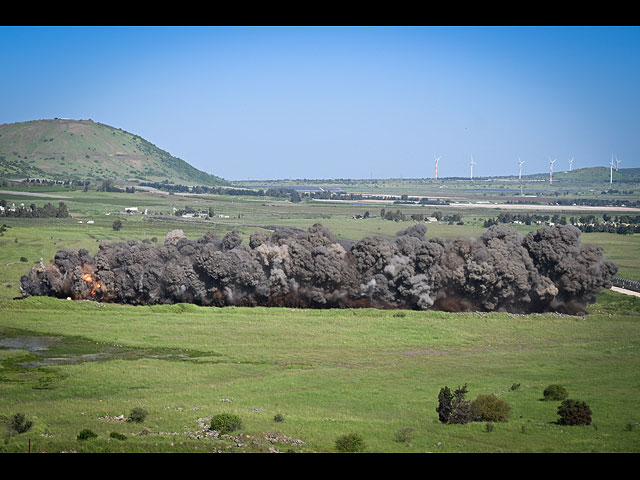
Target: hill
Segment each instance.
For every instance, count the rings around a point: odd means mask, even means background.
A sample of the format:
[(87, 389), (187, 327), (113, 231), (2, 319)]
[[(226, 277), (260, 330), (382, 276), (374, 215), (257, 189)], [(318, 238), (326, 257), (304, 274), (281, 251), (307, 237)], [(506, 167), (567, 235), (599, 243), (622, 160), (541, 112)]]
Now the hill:
[[(554, 171), (553, 176), (554, 182), (559, 181), (567, 181), (579, 183), (596, 183), (609, 182), (611, 173), (610, 168), (602, 166), (603, 167), (588, 167), (576, 169), (572, 171)], [(617, 171), (613, 169), (613, 181), (618, 183), (621, 182), (638, 182), (640, 179), (640, 168), (621, 168)], [(549, 172), (527, 175), (522, 176), (529, 180), (547, 180), (549, 177)]]
[(58, 180), (90, 180), (94, 182), (111, 179), (118, 183), (159, 182), (194, 185), (229, 185), (226, 180), (199, 170), (135, 134), (90, 120), (48, 119), (0, 125), (0, 177), (13, 178), (44, 178)]

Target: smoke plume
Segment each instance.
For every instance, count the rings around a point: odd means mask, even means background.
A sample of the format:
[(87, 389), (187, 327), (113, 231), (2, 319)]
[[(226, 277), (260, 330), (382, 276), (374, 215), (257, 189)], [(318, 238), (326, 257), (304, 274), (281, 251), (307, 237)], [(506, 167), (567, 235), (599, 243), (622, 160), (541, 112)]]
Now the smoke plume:
[(306, 230), (279, 227), (270, 235), (262, 231), (254, 231), (246, 245), (238, 231), (227, 233), (221, 240), (211, 232), (196, 240), (188, 240), (181, 230), (170, 231), (161, 247), (133, 241), (100, 244), (98, 253), (92, 257), (87, 250), (59, 249), (51, 265), (35, 267), (20, 280), (23, 296), (40, 295), (140, 305), (186, 302), (206, 306), (280, 306), (314, 308), (362, 307), (458, 311), (498, 311), (521, 313), (554, 311), (568, 313), (583, 313), (587, 304), (594, 301), (596, 292), (609, 287), (618, 267), (604, 259), (602, 247), (580, 244), (580, 230), (571, 226), (543, 228), (523, 236), (512, 227), (499, 225), (491, 227), (477, 239), (463, 238), (452, 240), (425, 237), (427, 229), (424, 224), (416, 224), (397, 233), (395, 238), (369, 237), (356, 242), (336, 238), (329, 230), (318, 223)]

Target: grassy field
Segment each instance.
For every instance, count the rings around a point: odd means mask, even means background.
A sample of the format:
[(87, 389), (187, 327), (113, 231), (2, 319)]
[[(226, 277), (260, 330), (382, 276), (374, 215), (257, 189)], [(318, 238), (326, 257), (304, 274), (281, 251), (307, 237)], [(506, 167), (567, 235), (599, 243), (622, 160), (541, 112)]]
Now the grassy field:
[[(640, 300), (607, 291), (588, 316), (476, 314), (366, 310), (299, 310), (279, 308), (205, 308), (188, 305), (134, 307), (40, 298), (0, 302), (2, 338), (47, 338), (52, 346), (38, 353), (17, 349), (1, 350), (0, 413), (6, 418), (21, 411), (35, 424), (26, 434), (5, 436), (0, 451), (25, 452), (30, 438), (33, 451), (150, 452), (191, 451), (261, 451), (332, 452), (336, 437), (353, 431), (364, 437), (368, 452), (637, 452), (640, 448), (640, 394), (637, 373), (640, 366)], [(494, 393), (511, 405), (510, 419), (487, 433), (485, 424), (441, 425), (435, 410), (440, 387), (455, 387), (468, 384), (470, 400), (481, 394)], [(594, 413), (592, 426), (567, 427), (556, 424), (558, 402), (542, 401), (544, 387), (554, 383), (564, 384), (573, 399), (586, 401)], [(196, 440), (200, 420), (224, 412), (238, 414), (244, 422), (240, 437)], [(106, 416), (126, 415), (138, 405), (150, 412), (142, 424), (108, 421)], [(87, 427), (99, 435), (97, 439), (76, 441), (78, 433)], [(54, 358), (53, 365), (25, 368), (19, 364)], [(412, 429), (407, 441), (396, 441), (397, 432)], [(113, 431), (127, 435), (126, 442), (108, 438)], [(267, 439), (278, 432), (282, 441), (272, 445)], [(282, 414), (284, 422), (274, 422), (275, 414)]]
[[(377, 310), (305, 310), (282, 308), (208, 308), (186, 305), (139, 307), (39, 298), (19, 299), (19, 278), (41, 259), (47, 264), (59, 248), (87, 248), (93, 255), (101, 242), (134, 239), (162, 242), (167, 232), (180, 227), (190, 239), (212, 230), (220, 237), (233, 228), (247, 236), (259, 226), (285, 225), (305, 228), (319, 221), (340, 236), (355, 240), (374, 234), (389, 236), (411, 224), (374, 218), (355, 220), (352, 216), (368, 210), (376, 216), (382, 207), (328, 202), (293, 203), (271, 198), (163, 195), (150, 193), (116, 194), (64, 189), (48, 193), (66, 196), (72, 219), (0, 219), (5, 229), (0, 238), (0, 422), (20, 412), (34, 423), (27, 433), (15, 434), (0, 425), (0, 452), (24, 452), (28, 450), (48, 452), (270, 452), (335, 452), (336, 437), (352, 432), (362, 435), (368, 452), (640, 452), (640, 299), (608, 291), (601, 293), (587, 316), (483, 314)], [(444, 426), (436, 413), (438, 391), (446, 385), (454, 389), (467, 384), (471, 401), (479, 394), (494, 393), (511, 405), (509, 420), (488, 432), (484, 422)], [(621, 277), (640, 279), (640, 243), (637, 235), (583, 234), (583, 242), (603, 245), (608, 258), (619, 264)], [(544, 387), (554, 383), (565, 385), (571, 398), (587, 402), (593, 412), (592, 426), (568, 427), (557, 424), (559, 402), (542, 401)], [(464, 210), (465, 225), (429, 224), (427, 237), (480, 236), (484, 219), (497, 215), (496, 211)], [(125, 207), (136, 206), (167, 217), (178, 207), (197, 205), (228, 217), (202, 223), (174, 218), (170, 220), (120, 214)], [(202, 426), (208, 417), (225, 412), (240, 415), (244, 428), (227, 437), (207, 438)], [(0, 197), (16, 203), (56, 203), (61, 200), (32, 197), (16, 192)], [(139, 405), (149, 412), (143, 423), (117, 421)], [(85, 427), (99, 436), (85, 441), (75, 439)], [(431, 212), (435, 207), (401, 207), (401, 211)], [(120, 232), (111, 228), (115, 218), (124, 222)], [(126, 440), (110, 438), (110, 432), (125, 434)], [(517, 226), (523, 234), (534, 227)], [(275, 414), (283, 415), (284, 422), (275, 422)]]

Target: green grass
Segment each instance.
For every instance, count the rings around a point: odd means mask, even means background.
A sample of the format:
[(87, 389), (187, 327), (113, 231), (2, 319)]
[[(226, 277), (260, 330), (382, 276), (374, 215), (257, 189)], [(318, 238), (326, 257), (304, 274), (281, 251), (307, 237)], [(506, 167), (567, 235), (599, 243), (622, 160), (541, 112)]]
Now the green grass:
[[(640, 448), (640, 427), (626, 432), (625, 425), (636, 422), (640, 399), (637, 372), (640, 367), (640, 301), (608, 291), (586, 318), (554, 315), (450, 314), (439, 312), (407, 312), (403, 318), (382, 310), (301, 310), (278, 308), (204, 308), (191, 305), (136, 307), (40, 298), (0, 302), (1, 327), (66, 339), (54, 354), (82, 354), (91, 343), (93, 351), (126, 349), (127, 357), (47, 367), (36, 374), (25, 370), (20, 381), (0, 381), (0, 414), (8, 418), (18, 408), (34, 421), (33, 432), (8, 438), (0, 451), (23, 451), (29, 438), (38, 451), (186, 451), (224, 449), (234, 442), (223, 440), (190, 440), (189, 433), (199, 429), (197, 419), (226, 412), (238, 415), (244, 420), (242, 435), (258, 442), (231, 450), (266, 449), (265, 433), (278, 431), (305, 444), (293, 447), (296, 451), (331, 452), (338, 436), (355, 431), (364, 437), (369, 452), (545, 452), (637, 452)], [(478, 394), (495, 393), (512, 406), (510, 421), (487, 433), (482, 422), (458, 426), (439, 424), (435, 410), (438, 391), (444, 385), (455, 387), (467, 383), (471, 400)], [(592, 409), (595, 427), (562, 427), (555, 424), (558, 402), (541, 402), (543, 389), (551, 383), (564, 384), (572, 398), (586, 401)], [(100, 419), (105, 415), (125, 415), (137, 405), (150, 412), (144, 424), (119, 423), (117, 431), (128, 436), (127, 443), (106, 440), (115, 425)], [(17, 375), (16, 351), (0, 356), (0, 365)], [(411, 446), (395, 441), (395, 433), (404, 428), (413, 428)], [(97, 433), (99, 438), (79, 444), (74, 437), (85, 427)], [(611, 315), (606, 309), (619, 307), (615, 302), (624, 302), (623, 314)], [(274, 424), (274, 414), (282, 413), (287, 422)], [(153, 432), (148, 436), (136, 435), (144, 425)], [(159, 357), (159, 352), (180, 352), (186, 355)], [(508, 390), (514, 382), (522, 385), (517, 391)], [(285, 452), (291, 445), (279, 445)]]

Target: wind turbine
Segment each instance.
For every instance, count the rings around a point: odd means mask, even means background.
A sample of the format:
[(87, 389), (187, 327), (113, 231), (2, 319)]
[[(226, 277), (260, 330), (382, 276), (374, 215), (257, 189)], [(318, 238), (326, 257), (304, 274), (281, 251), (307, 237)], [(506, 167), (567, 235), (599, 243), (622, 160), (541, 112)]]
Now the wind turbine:
[(519, 160), (519, 180), (521, 180), (522, 169), (522, 165), (526, 162), (525, 161), (521, 161), (519, 157), (518, 156)]
[(553, 165), (557, 160), (558, 159), (551, 160), (550, 156), (549, 158), (550, 164), (550, 186), (552, 183), (552, 179)]
[(571, 172), (572, 170), (572, 166), (574, 159), (574, 157), (573, 157), (569, 160), (570, 170)]
[(612, 156), (610, 164), (610, 186), (612, 183), (612, 175), (614, 163), (613, 158), (613, 156)]
[(440, 157), (436, 157), (434, 154), (435, 160), (435, 178), (437, 181), (438, 177), (438, 163), (440, 159)]
[(472, 155), (471, 154), (470, 171), (470, 179), (473, 180), (473, 165), (475, 165), (478, 163), (474, 162)]
[(623, 160), (618, 160), (616, 155), (616, 171), (618, 171), (618, 167), (619, 163)]

